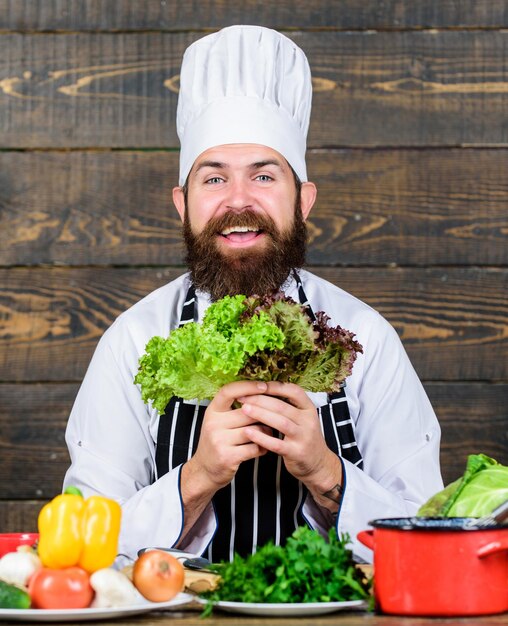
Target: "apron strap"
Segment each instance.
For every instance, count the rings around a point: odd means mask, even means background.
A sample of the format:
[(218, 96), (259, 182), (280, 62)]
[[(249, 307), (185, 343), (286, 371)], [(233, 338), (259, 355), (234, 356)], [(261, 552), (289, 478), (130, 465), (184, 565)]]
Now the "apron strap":
[(196, 321), (197, 317), (197, 303), (195, 289), (192, 283), (191, 284), (186, 295), (179, 322), (179, 327), (181, 327), (187, 323), (192, 321)]
[(293, 272), (293, 276), (297, 284), (299, 300), (301, 305), (306, 309), (307, 313), (313, 322), (315, 322), (316, 318), (305, 292), (302, 284), (301, 279), (297, 271), (294, 268)]
[[(363, 469), (363, 460), (355, 438), (353, 422), (350, 415), (344, 388), (347, 385), (344, 383), (342, 389), (338, 392), (334, 392), (328, 395), (329, 418), (333, 423), (332, 425), (337, 432), (339, 449), (338, 452), (340, 456), (362, 469)], [(316, 318), (309, 302), (300, 277), (297, 271), (293, 269), (293, 275), (297, 284), (300, 304), (305, 307), (309, 316), (314, 322)], [(321, 411), (321, 418), (326, 429), (324, 421), (324, 415)]]

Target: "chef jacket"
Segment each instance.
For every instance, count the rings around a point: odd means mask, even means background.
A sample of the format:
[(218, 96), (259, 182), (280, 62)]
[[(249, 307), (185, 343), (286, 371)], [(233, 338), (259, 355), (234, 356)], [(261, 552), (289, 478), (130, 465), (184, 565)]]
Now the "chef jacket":
[[(72, 463), (64, 479), (64, 486), (75, 485), (87, 496), (97, 493), (116, 499), (123, 507), (119, 552), (134, 558), (138, 549), (148, 546), (178, 547), (200, 555), (208, 548), (216, 529), (216, 519), (211, 502), (186, 536), (181, 540), (184, 514), (180, 488), (181, 463), (158, 478), (156, 466), (156, 444), (160, 418), (155, 409), (143, 403), (139, 387), (132, 383), (148, 341), (153, 335), (165, 336), (178, 325), (190, 285), (189, 274), (184, 275), (153, 292), (118, 317), (100, 340), (78, 394), (68, 422), (66, 438)], [(330, 318), (329, 325), (339, 325), (353, 332), (363, 347), (363, 354), (359, 354), (345, 388), (349, 413), (353, 424), (356, 442), (363, 458), (363, 468), (342, 457), (344, 490), (336, 522), (337, 533), (349, 533), (355, 554), (368, 562), (372, 557), (370, 551), (356, 541), (356, 534), (367, 527), (372, 518), (412, 516), (422, 503), (443, 487), (439, 465), (440, 428), (431, 405), (396, 333), (387, 321), (369, 306), (332, 284), (304, 270), (298, 275), (313, 312), (324, 311)], [(325, 535), (328, 529), (328, 517), (307, 493), (301, 511), (305, 522)], [(208, 295), (197, 291), (196, 311), (199, 322), (210, 302)], [(286, 294), (298, 302), (298, 282), (291, 276), (283, 287)], [(308, 393), (317, 408), (327, 404), (326, 393)]]

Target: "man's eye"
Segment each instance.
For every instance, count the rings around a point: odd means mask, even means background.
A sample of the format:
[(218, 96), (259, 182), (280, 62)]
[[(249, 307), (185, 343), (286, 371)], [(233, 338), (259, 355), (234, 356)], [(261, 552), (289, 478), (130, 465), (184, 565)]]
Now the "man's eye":
[(218, 176), (215, 176), (210, 178), (205, 181), (208, 184), (216, 184), (222, 182), (223, 182), (224, 179)]
[(256, 180), (259, 180), (263, 182), (268, 182), (273, 180), (274, 179), (270, 176), (266, 174), (261, 174), (256, 177)]

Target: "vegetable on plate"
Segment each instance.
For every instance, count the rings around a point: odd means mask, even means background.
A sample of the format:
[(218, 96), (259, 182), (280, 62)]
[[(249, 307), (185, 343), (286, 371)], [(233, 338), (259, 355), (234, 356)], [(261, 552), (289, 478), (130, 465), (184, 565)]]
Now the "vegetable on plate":
[(162, 602), (171, 600), (184, 589), (184, 569), (182, 564), (174, 557), (165, 551), (154, 549), (145, 552), (135, 561), (132, 572), (133, 582), (138, 591), (148, 600), (154, 602)]
[(91, 606), (94, 608), (104, 608), (128, 606), (142, 603), (142, 597), (129, 578), (123, 573), (117, 570), (110, 568), (105, 568), (95, 571), (90, 577), (90, 583), (95, 593)]
[(223, 385), (239, 380), (278, 381), (296, 383), (309, 392), (335, 392), (343, 386), (345, 378), (350, 375), (357, 354), (363, 350), (350, 331), (337, 327), (328, 326), (328, 315), (319, 311), (314, 322), (305, 308), (280, 292), (265, 297), (237, 295), (233, 297), (227, 296), (210, 305), (204, 315), (202, 323), (191, 322), (172, 331), (167, 339), (155, 335), (147, 344), (145, 354), (141, 356), (134, 382), (140, 385), (143, 401), (150, 402), (162, 414), (171, 396), (177, 396), (186, 399), (211, 399)]
[(31, 599), (29, 594), (24, 590), (15, 585), (6, 582), (0, 579), (0, 609), (28, 609), (31, 605)]
[(121, 517), (121, 506), (115, 501), (98, 495), (84, 499), (77, 488), (71, 488), (56, 497), (42, 508), (38, 518), (39, 534), (38, 553), (43, 565), (52, 568), (64, 568), (76, 565), (91, 573), (99, 569), (110, 566), (116, 559)]
[(213, 602), (228, 601), (250, 603), (298, 603), (329, 602), (368, 599), (370, 594), (370, 582), (356, 565), (353, 560), (351, 551), (347, 547), (349, 537), (338, 538), (334, 529), (330, 531), (328, 540), (314, 530), (300, 526), (287, 541), (286, 546), (276, 546), (270, 542), (261, 547), (253, 554), (245, 558), (236, 555), (231, 563), (225, 562), (211, 566), (222, 578), (215, 590), (200, 595), (210, 601), (206, 613), (212, 610)]
[(419, 509), (417, 516), (434, 517), (481, 517), (489, 514), (497, 507), (508, 499), (508, 466), (504, 466), (495, 460), (483, 454), (475, 454), (468, 457), (467, 464), (464, 474), (458, 479), (448, 485), (444, 489), (433, 496)]
[(90, 576), (85, 570), (79, 567), (70, 567), (61, 569), (43, 568), (38, 570), (31, 578), (29, 582), (29, 592), (34, 608), (45, 609), (79, 609), (89, 607), (95, 593), (90, 584)]
[(15, 552), (11, 552), (4, 555), (0, 560), (0, 580), (17, 586), (23, 588), (27, 587), (30, 578), (42, 565), (40, 560), (36, 553), (29, 548), (28, 550), (19, 550)]

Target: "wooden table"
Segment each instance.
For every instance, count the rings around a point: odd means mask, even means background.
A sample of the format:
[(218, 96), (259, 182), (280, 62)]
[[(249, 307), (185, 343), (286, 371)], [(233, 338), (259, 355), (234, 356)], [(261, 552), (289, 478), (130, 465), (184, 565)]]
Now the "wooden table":
[(338, 612), (333, 614), (313, 617), (260, 617), (242, 616), (216, 612), (211, 616), (204, 619), (200, 618), (201, 609), (193, 606), (184, 607), (175, 611), (157, 611), (137, 616), (112, 620), (88, 622), (92, 625), (115, 626), (121, 625), (130, 626), (261, 626), (413, 626), (508, 626), (508, 613), (492, 616), (464, 618), (431, 618), (378, 615), (361, 611)]

